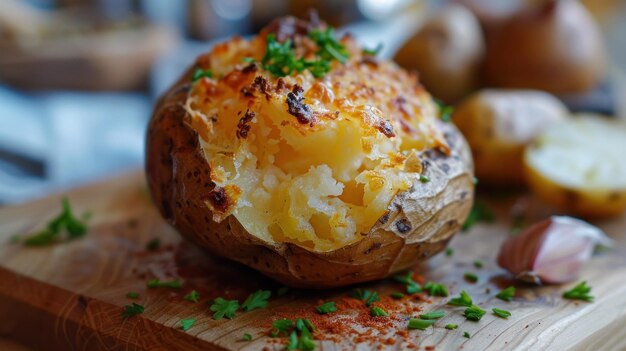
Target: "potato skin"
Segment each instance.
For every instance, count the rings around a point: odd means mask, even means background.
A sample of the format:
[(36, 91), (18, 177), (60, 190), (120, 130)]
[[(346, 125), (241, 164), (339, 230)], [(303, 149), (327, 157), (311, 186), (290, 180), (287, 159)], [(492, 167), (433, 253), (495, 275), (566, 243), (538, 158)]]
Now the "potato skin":
[(335, 287), (382, 278), (407, 268), (441, 251), (461, 226), (470, 211), (474, 194), (472, 158), (467, 143), (452, 124), (440, 122), (452, 152), (449, 157), (435, 150), (427, 151), (424, 163), (430, 182), (414, 184), (412, 190), (397, 194), (386, 213), (362, 240), (336, 250), (327, 252), (312, 252), (295, 244), (266, 242), (247, 232), (233, 215), (218, 223), (214, 222), (205, 203), (215, 186), (210, 177), (211, 170), (200, 146), (197, 133), (185, 123), (186, 113), (183, 107), (191, 79), (191, 70), (158, 101), (148, 128), (146, 169), (148, 184), (154, 202), (165, 219), (187, 238), (213, 253), (245, 264), (288, 286), (319, 289)]
[(453, 114), (453, 120), (468, 141), (473, 153), (476, 171), (476, 175), (481, 183), (497, 186), (520, 186), (525, 184), (523, 168), (523, 155), (526, 145), (530, 143), (535, 135), (551, 124), (565, 119), (568, 113), (566, 107), (554, 97), (547, 93), (529, 90), (509, 90), (485, 89), (474, 94), (460, 104)]

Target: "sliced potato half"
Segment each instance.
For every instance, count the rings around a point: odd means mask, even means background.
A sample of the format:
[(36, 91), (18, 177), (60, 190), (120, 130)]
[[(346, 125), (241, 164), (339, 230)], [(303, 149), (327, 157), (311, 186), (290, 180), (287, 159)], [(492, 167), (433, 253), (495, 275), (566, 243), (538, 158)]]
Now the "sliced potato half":
[(558, 124), (543, 131), (527, 149), (524, 156), (525, 171), (529, 185), (539, 197), (563, 211), (585, 217), (607, 217), (622, 213), (626, 207), (626, 127), (623, 123), (596, 116), (580, 116)]

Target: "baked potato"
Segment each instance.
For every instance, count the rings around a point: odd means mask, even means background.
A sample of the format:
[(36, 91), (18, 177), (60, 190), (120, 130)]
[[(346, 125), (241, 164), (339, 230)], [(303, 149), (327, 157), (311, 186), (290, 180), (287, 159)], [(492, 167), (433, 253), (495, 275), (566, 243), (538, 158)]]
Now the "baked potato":
[(450, 5), (445, 7), (439, 12), (428, 18), (418, 32), (403, 45), (396, 54), (394, 58), (398, 64), (407, 69), (414, 69), (418, 71), (420, 81), (434, 96), (447, 102), (455, 102), (464, 97), (479, 85), (479, 68), (484, 56), (485, 46), (480, 26), (478, 21), (471, 12), (461, 5)]
[(473, 166), (469, 147), (454, 125), (439, 120), (437, 106), (415, 77), (391, 62), (380, 60), (362, 51), (350, 35), (336, 40), (331, 29), (316, 20), (306, 21), (289, 17), (275, 21), (251, 39), (234, 38), (213, 48), (210, 53), (200, 56), (193, 67), (158, 101), (148, 128), (146, 169), (148, 184), (154, 201), (163, 216), (186, 237), (215, 254), (243, 263), (284, 284), (295, 287), (328, 288), (381, 278), (404, 269), (442, 250), (454, 233), (458, 231), (469, 212), (473, 198)]
[(544, 130), (528, 148), (524, 156), (525, 172), (531, 189), (545, 202), (553, 205), (561, 211), (583, 217), (592, 218), (607, 217), (621, 214), (626, 208), (626, 126), (623, 122), (613, 121), (603, 117), (589, 115), (576, 117)]
[(523, 160), (523, 153), (526, 146), (544, 129), (548, 128), (552, 124), (566, 119), (568, 115), (567, 109), (558, 99), (547, 93), (529, 90), (508, 90), (486, 89), (474, 94), (459, 105), (453, 114), (453, 121), (465, 136), (472, 150), (475, 164), (476, 175), (481, 183), (499, 186), (518, 186), (524, 184)]

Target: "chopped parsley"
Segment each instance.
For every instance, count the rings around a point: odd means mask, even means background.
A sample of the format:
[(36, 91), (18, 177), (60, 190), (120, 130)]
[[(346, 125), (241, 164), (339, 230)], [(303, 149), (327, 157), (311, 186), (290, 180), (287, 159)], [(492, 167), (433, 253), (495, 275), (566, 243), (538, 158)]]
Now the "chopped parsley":
[(478, 276), (474, 273), (470, 272), (466, 272), (465, 274), (464, 272), (464, 279), (468, 281), (468, 282), (475, 283), (478, 281)]
[(335, 302), (331, 301), (329, 302), (327, 302), (321, 305), (316, 307), (316, 311), (321, 314), (326, 314), (336, 312), (337, 310)]
[(493, 222), (495, 219), (495, 215), (491, 209), (486, 205), (482, 202), (476, 201), (473, 206), (469, 214), (462, 227), (462, 230), (465, 231), (469, 230), (475, 223), (480, 222)]
[(239, 304), (237, 300), (226, 300), (221, 297), (219, 297), (214, 300), (212, 305), (210, 306), (210, 310), (214, 312), (213, 319), (218, 320), (225, 318), (231, 319), (234, 317), (235, 313), (239, 308)]
[(370, 309), (370, 315), (374, 317), (384, 317), (388, 316), (388, 313), (380, 307), (375, 306)]
[(475, 305), (473, 305), (469, 307), (464, 311), (465, 318), (472, 321), (478, 321), (485, 315), (486, 311), (479, 307)]
[(447, 324), (445, 327), (445, 329), (452, 330), (457, 329), (458, 327), (458, 325), (456, 324)]
[(145, 309), (144, 306), (140, 305), (136, 303), (133, 303), (129, 305), (126, 305), (123, 307), (122, 316), (125, 319), (129, 318), (135, 315), (143, 313)]
[(206, 77), (208, 78), (212, 78), (213, 75), (211, 70), (207, 69), (206, 70), (199, 67), (195, 69), (192, 76), (192, 82), (196, 82), (201, 79)]
[(415, 282), (412, 278), (412, 273), (410, 272), (405, 273), (407, 274), (401, 275), (403, 274), (396, 275), (392, 278), (395, 280), (406, 285), (406, 290), (407, 294), (413, 294), (418, 293), (422, 291), (422, 288), (419, 283)]
[(434, 319), (429, 320), (423, 319), (421, 319), (411, 318), (408, 323), (408, 328), (411, 329), (415, 329), (424, 330), (433, 325), (437, 321)]
[(448, 247), (445, 252), (445, 255), (449, 257), (453, 256), (454, 254), (454, 249), (449, 247)]
[(431, 181), (432, 180), (428, 177), (424, 175), (420, 175), (420, 178), (419, 179), (421, 183), (427, 183)]
[(504, 301), (511, 302), (515, 294), (516, 290), (514, 286), (510, 286), (502, 290), (497, 294), (496, 295), (497, 298), (502, 300)]
[(445, 311), (441, 310), (437, 310), (437, 311), (428, 312), (428, 313), (420, 315), (420, 319), (430, 320), (443, 318), (445, 315)]
[(507, 318), (511, 316), (511, 312), (509, 312), (509, 311), (497, 308), (493, 308), (492, 310), (493, 314), (501, 318), (507, 319)]
[(151, 240), (146, 244), (146, 249), (150, 251), (154, 251), (158, 249), (161, 245), (160, 239), (159, 238), (155, 238)]
[(468, 333), (470, 332), (464, 331), (463, 336), (464, 337), (470, 339), (471, 337), (472, 336)]
[(379, 54), (383, 47), (383, 43), (379, 43), (374, 49), (364, 48), (362, 50), (363, 55), (375, 56)]
[(43, 246), (52, 244), (56, 241), (60, 234), (64, 232), (69, 240), (78, 238), (84, 236), (87, 231), (87, 227), (85, 223), (74, 216), (67, 198), (62, 198), (62, 212), (48, 223), (46, 228), (36, 233), (29, 235), (23, 242), (24, 245), (29, 246)]
[(262, 60), (263, 68), (268, 71), (274, 76), (281, 77), (287, 76), (294, 72), (301, 72), (308, 69), (314, 77), (320, 78), (330, 71), (330, 61), (336, 60), (342, 63), (346, 63), (349, 54), (346, 48), (336, 39), (332, 27), (325, 30), (313, 30), (308, 34), (309, 38), (317, 44), (318, 48), (315, 59), (311, 60), (307, 60), (303, 58), (297, 58), (290, 38), (281, 43), (276, 40), (275, 34), (271, 33), (266, 36), (266, 52)]
[(475, 260), (473, 263), (474, 267), (478, 269), (480, 269), (484, 267), (484, 266), (483, 262), (479, 260)]
[(296, 350), (298, 346), (298, 339), (297, 334), (295, 330), (293, 330), (290, 335), (289, 342), (286, 348), (288, 350)]
[(266, 308), (269, 305), (267, 300), (271, 297), (271, 292), (267, 290), (258, 290), (248, 296), (246, 300), (241, 305), (242, 309), (247, 312), (256, 309)]
[(168, 281), (164, 282), (160, 281), (160, 279), (156, 278), (151, 280), (147, 283), (147, 287), (150, 288), (169, 288), (180, 289), (182, 286), (182, 282), (179, 280)]
[(440, 100), (436, 99), (434, 99), (435, 103), (438, 105), (439, 111), (439, 117), (442, 121), (446, 122), (450, 122), (452, 115), (454, 111), (454, 107), (452, 106), (447, 105)]
[(404, 297), (405, 295), (403, 293), (399, 292), (394, 292), (390, 294), (391, 297), (395, 299), (400, 299)]
[(251, 341), (252, 339), (252, 335), (248, 333), (244, 333), (243, 337), (242, 338), (243, 341)]
[(323, 60), (328, 61), (334, 59), (342, 63), (347, 61), (349, 54), (347, 50), (336, 38), (334, 34), (334, 30), (330, 27), (323, 31), (321, 30), (313, 30), (307, 35), (318, 45), (319, 49), (316, 54)]
[(428, 293), (430, 296), (434, 296), (447, 297), (449, 294), (446, 286), (442, 284), (431, 282), (427, 282), (424, 286), (424, 288)]
[(191, 291), (183, 297), (183, 299), (192, 302), (197, 303), (200, 299), (200, 295), (198, 291), (194, 290)]
[(272, 325), (272, 327), (271, 336), (274, 337), (282, 335), (289, 335), (289, 331), (293, 326), (294, 325), (292, 321), (287, 319), (281, 319), (279, 320), (275, 320)]
[(182, 319), (180, 322), (182, 331), (186, 331), (188, 330), (195, 324), (196, 320), (192, 318), (188, 318), (190, 319)]
[(364, 301), (366, 306), (369, 307), (373, 303), (379, 301), (380, 299), (376, 291), (364, 290), (358, 289), (354, 289), (350, 295), (351, 297)]
[(588, 302), (593, 302), (594, 297), (590, 295), (591, 287), (588, 286), (585, 281), (583, 281), (570, 290), (563, 293), (563, 298), (570, 299), (582, 300)]
[(128, 292), (126, 295), (127, 298), (135, 299), (139, 298), (140, 294), (136, 292)]
[(453, 306), (460, 306), (469, 307), (473, 305), (473, 303), (472, 299), (467, 293), (465, 290), (462, 290), (459, 297), (453, 298), (449, 300), (447, 304)]

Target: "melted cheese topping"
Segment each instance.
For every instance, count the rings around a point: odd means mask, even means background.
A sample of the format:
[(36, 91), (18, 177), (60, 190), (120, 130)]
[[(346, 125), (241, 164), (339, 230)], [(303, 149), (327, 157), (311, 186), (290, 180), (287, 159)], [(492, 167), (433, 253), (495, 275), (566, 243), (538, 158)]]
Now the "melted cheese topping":
[[(232, 214), (252, 235), (271, 242), (292, 242), (315, 251), (333, 250), (354, 242), (363, 237), (386, 211), (391, 201), (398, 192), (407, 190), (415, 183), (421, 171), (420, 151), (433, 148), (448, 149), (443, 136), (436, 126), (437, 106), (418, 83), (416, 78), (391, 62), (379, 61), (363, 55), (353, 39), (346, 36), (341, 41), (351, 54), (345, 65), (333, 60), (330, 72), (322, 78), (316, 78), (308, 71), (281, 78), (272, 77), (261, 65), (245, 63), (243, 58), (252, 58), (260, 63), (265, 53), (267, 30), (251, 40), (236, 38), (216, 46), (212, 52), (199, 58), (196, 66), (213, 71), (213, 78), (203, 78), (193, 84), (186, 105), (189, 117), (189, 125), (197, 131), (217, 189), (207, 203), (215, 221), (221, 221)], [(318, 48), (304, 35), (295, 35), (293, 39), (297, 55), (311, 55)]]

